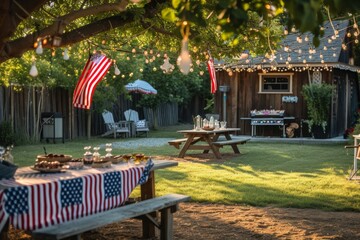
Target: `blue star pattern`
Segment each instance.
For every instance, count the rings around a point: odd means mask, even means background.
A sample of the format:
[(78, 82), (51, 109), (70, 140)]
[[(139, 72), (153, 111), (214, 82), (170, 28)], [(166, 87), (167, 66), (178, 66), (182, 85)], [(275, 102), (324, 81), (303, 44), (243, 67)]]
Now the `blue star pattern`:
[(77, 204), (81, 204), (83, 200), (82, 201), (83, 186), (83, 182), (82, 178), (76, 178), (74, 179), (68, 180), (64, 180), (60, 181), (61, 187), (61, 203), (62, 207), (65, 207)]
[(154, 164), (152, 160), (150, 159), (147, 163), (145, 167), (142, 175), (139, 181), (139, 183), (140, 185), (145, 183), (148, 179), (148, 177), (150, 173), (151, 168), (155, 165)]
[(110, 172), (104, 174), (104, 182), (105, 198), (107, 198), (119, 195), (121, 194), (122, 183), (121, 180), (121, 173), (119, 172)]
[(5, 202), (5, 208), (6, 212), (10, 215), (27, 213), (29, 209), (28, 204), (28, 199), (29, 191), (28, 187), (24, 186), (19, 187), (11, 188), (4, 190), (6, 191), (5, 193), (7, 197), (7, 199)]

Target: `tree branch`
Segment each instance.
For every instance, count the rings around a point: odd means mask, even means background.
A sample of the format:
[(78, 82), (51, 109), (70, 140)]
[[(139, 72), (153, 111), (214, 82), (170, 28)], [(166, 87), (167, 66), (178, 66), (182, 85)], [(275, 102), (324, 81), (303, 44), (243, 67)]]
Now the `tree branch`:
[[(102, 32), (106, 32), (113, 28), (120, 27), (135, 20), (133, 14), (124, 14), (120, 15), (114, 16), (97, 21), (65, 33), (61, 35), (62, 39), (60, 47), (61, 47), (76, 43), (86, 39)], [(33, 45), (34, 41), (37, 37), (37, 33), (34, 33), (7, 43), (6, 48), (1, 52), (0, 59), (0, 63), (5, 61), (13, 57), (19, 57), (25, 52), (29, 50), (33, 49)], [(49, 29), (45, 29), (39, 33), (45, 36), (45, 35), (50, 34)], [(43, 47), (48, 47), (44, 45)]]

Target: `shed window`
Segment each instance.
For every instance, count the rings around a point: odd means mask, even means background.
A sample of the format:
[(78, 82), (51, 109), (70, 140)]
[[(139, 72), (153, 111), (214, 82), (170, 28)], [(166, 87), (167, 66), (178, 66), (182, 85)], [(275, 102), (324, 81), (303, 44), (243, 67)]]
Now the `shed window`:
[(260, 81), (259, 88), (259, 93), (292, 93), (292, 74), (286, 73), (288, 74), (271, 73), (267, 73), (269, 74), (260, 74), (259, 81)]

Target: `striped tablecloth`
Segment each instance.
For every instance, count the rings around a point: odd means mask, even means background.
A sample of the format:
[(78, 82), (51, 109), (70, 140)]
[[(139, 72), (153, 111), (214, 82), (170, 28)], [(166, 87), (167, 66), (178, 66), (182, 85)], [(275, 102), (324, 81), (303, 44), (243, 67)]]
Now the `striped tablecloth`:
[(2, 230), (7, 220), (16, 228), (26, 230), (32, 230), (79, 218), (88, 215), (108, 210), (121, 205), (126, 201), (134, 188), (138, 185), (147, 181), (153, 163), (150, 159), (146, 165), (113, 164), (111, 168), (95, 168), (87, 167), (77, 170), (69, 170), (59, 173), (40, 173), (31, 169), (30, 167), (19, 168), (16, 173), (14, 179), (4, 179), (0, 181), (1, 190), (0, 191), (0, 230)]

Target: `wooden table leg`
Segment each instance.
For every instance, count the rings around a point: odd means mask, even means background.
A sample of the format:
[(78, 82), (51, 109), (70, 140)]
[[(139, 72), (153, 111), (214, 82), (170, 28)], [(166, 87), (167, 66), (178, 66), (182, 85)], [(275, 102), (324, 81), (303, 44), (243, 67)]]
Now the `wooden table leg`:
[[(237, 145), (236, 144), (232, 144), (229, 146), (231, 146), (234, 152), (235, 153), (240, 154), (240, 152)], [(232, 140), (232, 139), (229, 133), (225, 133), (225, 138), (228, 140)]]
[(184, 158), (185, 154), (189, 147), (193, 142), (194, 137), (193, 135), (189, 135), (187, 140), (180, 152), (178, 156), (180, 158)]
[(217, 159), (221, 159), (222, 158), (220, 152), (219, 153), (219, 148), (214, 146), (212, 143), (213, 140), (209, 137), (211, 136), (206, 135), (208, 136), (204, 136), (205, 141), (207, 142), (210, 147), (210, 148), (216, 157)]
[[(213, 142), (217, 141), (220, 135), (219, 134), (215, 134), (211, 140)], [(207, 149), (202, 152), (204, 153), (209, 153), (209, 149)]]
[[(141, 186), (141, 200), (145, 200), (147, 199), (154, 198), (155, 196), (155, 176), (154, 171), (151, 171), (149, 175), (148, 181), (142, 185)], [(146, 218), (145, 217), (142, 221), (143, 234), (143, 238), (150, 238), (155, 237), (155, 226)], [(153, 217), (156, 217), (156, 212), (152, 213), (149, 214)]]
[(4, 226), (1, 232), (0, 233), (0, 239), (3, 240), (9, 240), (9, 238), (8, 234), (10, 225), (9, 226), (9, 221), (8, 219)]

